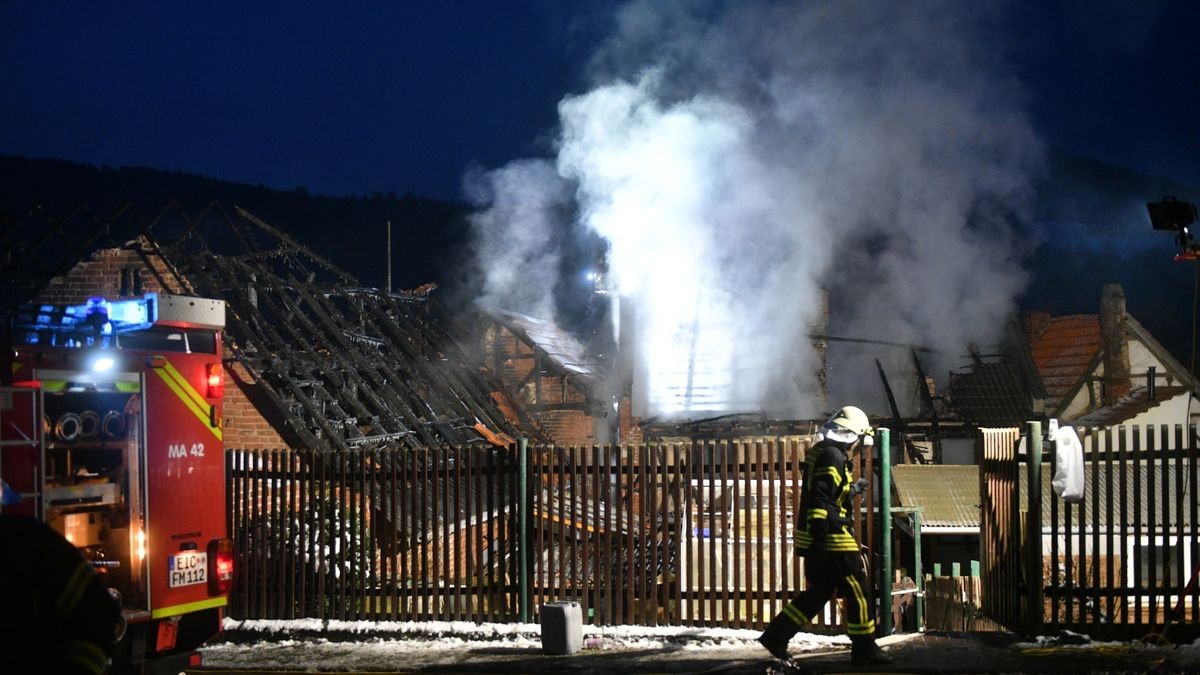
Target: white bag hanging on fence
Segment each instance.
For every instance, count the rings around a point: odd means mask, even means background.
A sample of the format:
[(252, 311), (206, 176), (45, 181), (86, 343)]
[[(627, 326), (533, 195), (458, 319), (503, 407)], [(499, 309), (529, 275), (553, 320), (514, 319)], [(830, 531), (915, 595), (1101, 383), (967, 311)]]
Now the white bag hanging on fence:
[(1084, 494), (1085, 478), (1083, 462), (1082, 445), (1074, 429), (1068, 426), (1059, 427), (1056, 419), (1051, 419), (1049, 425), (1050, 437), (1055, 443), (1055, 451), (1057, 459), (1057, 469), (1052, 481), (1053, 492), (1066, 502), (1075, 503), (1081, 502)]

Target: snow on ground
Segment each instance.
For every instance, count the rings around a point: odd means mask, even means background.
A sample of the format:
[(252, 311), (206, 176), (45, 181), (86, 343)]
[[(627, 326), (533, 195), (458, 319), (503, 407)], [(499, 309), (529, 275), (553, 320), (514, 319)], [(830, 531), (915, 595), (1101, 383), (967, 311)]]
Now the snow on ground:
[[(267, 620), (239, 621), (226, 619), (224, 635), (201, 649), (206, 668), (294, 670), (312, 672), (405, 670), (410, 672), (436, 667), (442, 672), (469, 672), (482, 664), (508, 664), (508, 672), (515, 672), (513, 664), (541, 663), (537, 667), (560, 669), (562, 675), (581, 672), (574, 657), (544, 657), (559, 660), (542, 663), (541, 627), (536, 624), (508, 624), (460, 622), (359, 622), (304, 620), (283, 621)], [(757, 642), (759, 631), (715, 628), (619, 626), (604, 627), (584, 626), (584, 664), (593, 654), (611, 671), (648, 672), (631, 667), (666, 657), (676, 665), (681, 661), (765, 659), (766, 653)], [(1128, 643), (1093, 641), (1089, 636), (1066, 631), (1056, 636), (1040, 637), (1003, 648), (1004, 663), (1019, 664), (1021, 659), (1053, 659), (1047, 663), (1071, 665), (1076, 654), (1094, 666), (1096, 657), (1129, 666), (1129, 672), (1146, 672), (1141, 666), (1160, 663), (1165, 658), (1182, 669), (1163, 672), (1200, 672), (1200, 640), (1179, 647), (1147, 640)], [(844, 649), (850, 644), (846, 636), (828, 636), (800, 633), (788, 646), (795, 656)], [(907, 636), (889, 636), (880, 643), (894, 642)], [(970, 640), (956, 649), (971, 648)]]
[[(505, 624), (461, 622), (361, 622), (306, 620), (239, 620), (225, 619), (225, 636), (201, 649), (206, 668), (288, 667), (314, 671), (371, 669), (388, 664), (408, 664), (454, 661), (456, 654), (465, 660), (471, 654), (532, 655), (541, 653), (541, 630), (539, 624)], [(760, 656), (765, 654), (756, 640), (761, 632), (753, 630), (687, 627), (583, 626), (584, 653), (595, 650), (621, 652), (676, 650), (681, 655), (715, 650), (742, 651)], [(845, 636), (827, 636), (802, 633), (793, 638), (789, 648), (796, 654), (845, 647), (850, 643)]]
[(1200, 638), (1189, 644), (1172, 644), (1164, 635), (1150, 634), (1141, 640), (1130, 642), (1094, 640), (1088, 635), (1064, 629), (1056, 636), (1036, 636), (1032, 642), (1019, 642), (1014, 645), (1015, 649), (1028, 650), (1063, 648), (1069, 648), (1081, 650), (1096, 650), (1100, 651), (1149, 649), (1167, 647), (1183, 652), (1200, 652)]

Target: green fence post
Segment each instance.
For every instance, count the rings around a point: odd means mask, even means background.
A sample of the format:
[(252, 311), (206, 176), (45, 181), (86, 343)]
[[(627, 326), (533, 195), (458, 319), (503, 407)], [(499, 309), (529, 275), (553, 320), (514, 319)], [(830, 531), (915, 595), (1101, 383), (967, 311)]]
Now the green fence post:
[(880, 533), (882, 546), (881, 611), (881, 622), (878, 633), (884, 636), (889, 635), (893, 632), (892, 603), (892, 585), (893, 575), (891, 529), (892, 520), (891, 507), (891, 463), (890, 430), (886, 428), (879, 428), (880, 478), (880, 514), (881, 522)]
[(914, 538), (914, 579), (917, 585), (917, 590), (914, 605), (914, 610), (917, 622), (917, 632), (925, 632), (924, 608), (925, 578), (922, 561), (921, 534), (921, 509), (917, 508), (912, 514), (912, 518)]
[(517, 556), (519, 588), (519, 617), (521, 623), (530, 623), (530, 613), (529, 562), (528, 536), (529, 502), (528, 475), (529, 463), (528, 440), (525, 436), (518, 439), (518, 502), (517, 506), (518, 530), (518, 547)]
[(1027, 423), (1028, 450), (1027, 464), (1028, 512), (1026, 520), (1025, 562), (1026, 566), (1025, 574), (1027, 591), (1024, 595), (1028, 602), (1024, 628), (1027, 635), (1038, 635), (1042, 633), (1044, 614), (1044, 596), (1042, 535), (1042, 458), (1043, 450), (1041, 421), (1031, 421)]

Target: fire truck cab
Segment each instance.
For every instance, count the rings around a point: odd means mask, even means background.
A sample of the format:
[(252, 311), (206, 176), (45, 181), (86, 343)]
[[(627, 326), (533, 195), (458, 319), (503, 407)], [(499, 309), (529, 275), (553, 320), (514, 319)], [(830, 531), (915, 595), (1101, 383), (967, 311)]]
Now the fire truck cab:
[(219, 300), (151, 293), (140, 298), (112, 301), (95, 298), (82, 305), (24, 304), (11, 318), (11, 377), (0, 391), (0, 477), (17, 497), (1, 508), (5, 514), (33, 516), (44, 521), (78, 548), (120, 600), (124, 624), (114, 662), (153, 671), (155, 663), (178, 673), (179, 666), (198, 665), (197, 646), (219, 632), (233, 574), (233, 550), (227, 531), (225, 465), (222, 431), (223, 366), (221, 333), (225, 324), (225, 303)]

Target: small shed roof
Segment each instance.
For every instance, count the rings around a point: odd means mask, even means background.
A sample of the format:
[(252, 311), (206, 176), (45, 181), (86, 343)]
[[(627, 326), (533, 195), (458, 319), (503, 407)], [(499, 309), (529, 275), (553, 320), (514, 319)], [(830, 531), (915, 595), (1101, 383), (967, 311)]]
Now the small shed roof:
[(921, 465), (913, 464), (892, 466), (893, 478), (900, 506), (922, 506), (921, 520), (923, 528), (977, 528), (980, 523), (979, 473), (977, 465)]
[[(1085, 468), (1085, 494), (1082, 503), (1068, 505), (1053, 494), (1051, 463), (1043, 463), (1041, 475), (1043, 508), (1042, 526), (1049, 529), (1056, 513), (1060, 532), (1065, 529), (1068, 513), (1075, 529), (1081, 523), (1104, 528), (1125, 525), (1132, 531), (1133, 523), (1140, 522), (1145, 529), (1152, 520), (1159, 527), (1192, 529), (1191, 504), (1196, 498), (1192, 486), (1197, 485), (1197, 468), (1182, 466), (1174, 459), (1148, 461), (1087, 462)], [(981, 521), (979, 467), (975, 465), (897, 465), (892, 468), (898, 505), (922, 507), (922, 528), (935, 532), (939, 529), (978, 528)], [(1021, 471), (1019, 490), (1021, 509), (1029, 507), (1026, 474)], [(1051, 499), (1058, 500), (1057, 509), (1051, 509)]]
[(1127, 395), (1111, 406), (1101, 408), (1076, 418), (1072, 423), (1079, 426), (1092, 427), (1114, 426), (1122, 424), (1188, 391), (1186, 386), (1160, 386), (1155, 388), (1153, 399), (1149, 387), (1140, 387), (1133, 390)]

